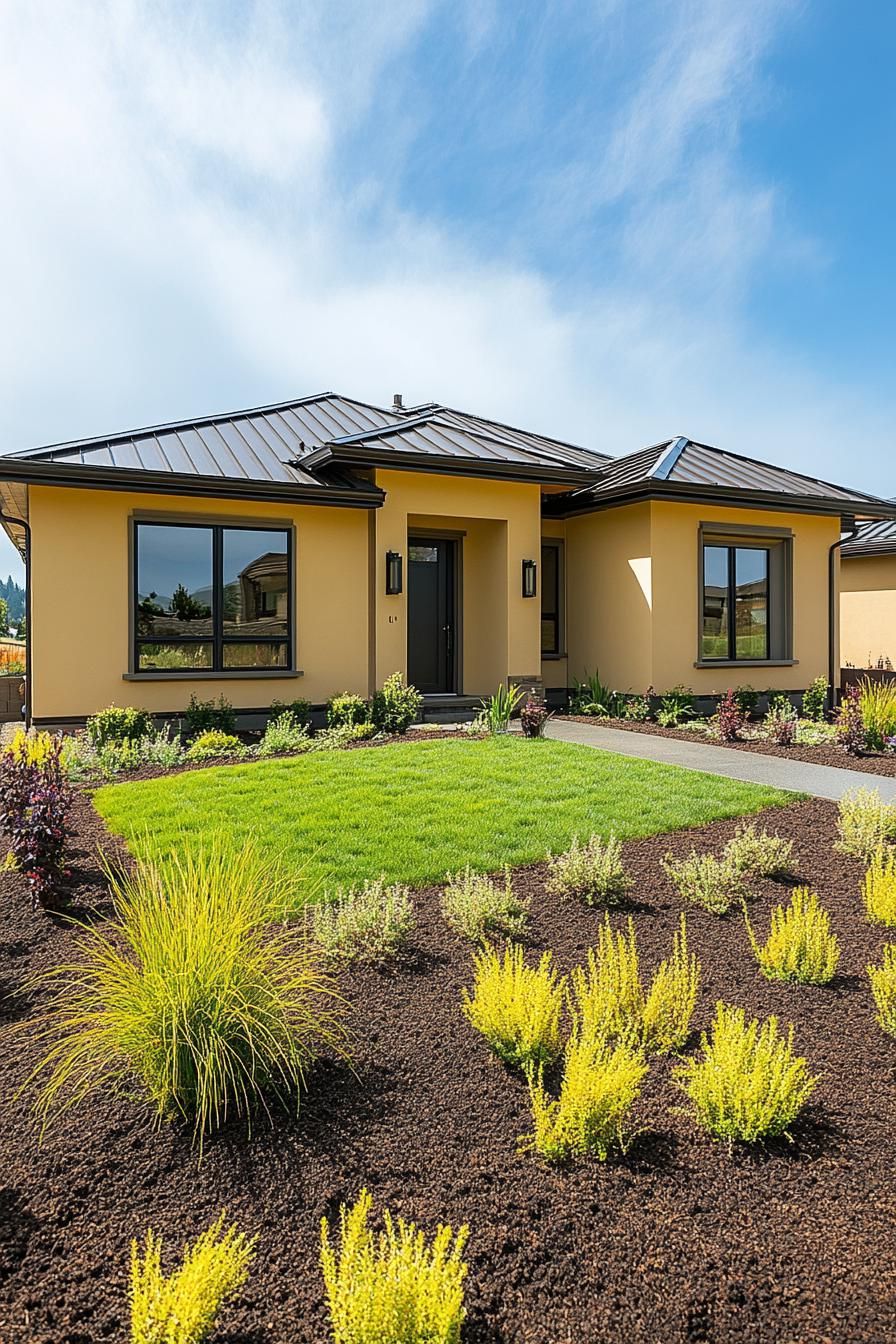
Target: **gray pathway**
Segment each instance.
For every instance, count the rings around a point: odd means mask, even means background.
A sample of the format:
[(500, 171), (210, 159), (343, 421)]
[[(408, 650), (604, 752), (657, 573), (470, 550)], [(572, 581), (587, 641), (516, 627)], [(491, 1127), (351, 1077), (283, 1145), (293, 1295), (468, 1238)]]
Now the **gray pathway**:
[(896, 778), (814, 764), (723, 747), (581, 723), (552, 720), (547, 725), (546, 736), (626, 755), (812, 795), (837, 801), (847, 791), (861, 787), (877, 789), (884, 800), (896, 802)]

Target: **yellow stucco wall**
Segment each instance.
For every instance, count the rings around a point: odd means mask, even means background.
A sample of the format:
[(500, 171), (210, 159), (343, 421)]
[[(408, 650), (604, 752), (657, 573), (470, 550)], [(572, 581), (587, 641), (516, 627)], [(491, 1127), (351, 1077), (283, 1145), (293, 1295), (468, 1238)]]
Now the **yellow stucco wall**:
[(842, 666), (849, 663), (857, 667), (874, 666), (880, 657), (887, 658), (896, 666), (896, 555), (859, 557), (843, 557), (841, 564), (840, 634)]
[[(275, 699), (320, 701), (345, 688), (365, 695), (368, 689), (368, 513), (362, 510), (170, 497), (147, 494), (31, 486), (29, 507), (32, 530), (32, 594), (33, 715), (37, 718), (83, 716), (112, 703), (137, 705), (159, 712), (184, 710), (193, 692), (201, 700), (224, 694), (237, 708), (265, 708)], [(123, 680), (129, 666), (129, 519), (134, 511), (173, 517), (188, 515), (247, 522), (280, 522), (295, 525), (297, 666), (305, 672), (300, 679), (225, 677), (214, 679)]]

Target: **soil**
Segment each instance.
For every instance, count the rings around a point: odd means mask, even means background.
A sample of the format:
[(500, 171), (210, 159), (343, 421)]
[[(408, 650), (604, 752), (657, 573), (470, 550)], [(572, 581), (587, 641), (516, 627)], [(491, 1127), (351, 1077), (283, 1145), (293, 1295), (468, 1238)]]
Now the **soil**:
[[(418, 920), (410, 956), (389, 971), (353, 971), (340, 977), (353, 1009), (354, 1069), (324, 1059), (314, 1068), (299, 1116), (259, 1117), (250, 1137), (236, 1126), (209, 1141), (201, 1165), (184, 1128), (169, 1123), (156, 1130), (140, 1097), (96, 1096), (83, 1103), (38, 1142), (21, 1088), (36, 1057), (25, 1025), (18, 1048), (5, 1041), (0, 1137), (0, 1338), (4, 1344), (85, 1344), (126, 1338), (128, 1246), (149, 1224), (167, 1238), (169, 1253), (213, 1221), (221, 1208), (260, 1240), (251, 1278), (212, 1336), (216, 1344), (319, 1344), (329, 1336), (318, 1259), (319, 1221), (367, 1185), (375, 1203), (431, 1229), (440, 1221), (469, 1224), (466, 1344), (861, 1344), (896, 1338), (896, 1203), (891, 1152), (896, 1095), (896, 1044), (876, 1026), (864, 966), (879, 956), (888, 934), (864, 922), (859, 894), (862, 866), (834, 851), (834, 805), (812, 800), (769, 812), (763, 824), (795, 839), (800, 878), (816, 886), (842, 942), (838, 978), (824, 989), (767, 982), (756, 971), (740, 917), (689, 912), (689, 939), (704, 968), (695, 1027), (707, 1026), (718, 998), (794, 1023), (796, 1041), (822, 1082), (789, 1141), (733, 1152), (698, 1129), (672, 1079), (674, 1060), (655, 1060), (631, 1122), (638, 1135), (623, 1158), (553, 1169), (517, 1145), (530, 1126), (526, 1084), (500, 1064), (459, 1012), (460, 990), (470, 982), (470, 948), (449, 932), (439, 916), (437, 887), (415, 892)], [(38, 1008), (13, 993), (27, 976), (73, 958), (80, 934), (71, 924), (31, 908), (20, 876), (0, 874), (0, 1005), (5, 1022), (26, 1024)], [(737, 824), (723, 821), (695, 831), (627, 843), (624, 857), (634, 880), (632, 913), (646, 973), (667, 953), (681, 907), (658, 864), (665, 852), (720, 846)], [(531, 899), (530, 956), (550, 946), (565, 969), (582, 960), (603, 913), (545, 894), (542, 864), (516, 870), (515, 885)], [(107, 839), (86, 800), (79, 801), (76, 896), (81, 908), (106, 902), (92, 850)], [(758, 933), (766, 929), (771, 906), (788, 895), (783, 884), (759, 883), (752, 918)]]
[(653, 722), (642, 723), (578, 715), (557, 715), (558, 719), (604, 726), (625, 731), (673, 738), (710, 746), (716, 746), (852, 770), (861, 773), (896, 777), (896, 753), (868, 753), (854, 757), (836, 744), (814, 746), (800, 745), (785, 747), (763, 740), (753, 741), (722, 742), (691, 730), (662, 727)]

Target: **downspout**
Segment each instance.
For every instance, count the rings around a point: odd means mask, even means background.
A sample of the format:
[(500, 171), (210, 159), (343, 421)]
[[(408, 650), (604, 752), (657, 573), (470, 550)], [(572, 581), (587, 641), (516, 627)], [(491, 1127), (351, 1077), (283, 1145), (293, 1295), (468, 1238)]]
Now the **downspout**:
[(0, 505), (0, 520), (16, 524), (23, 528), (25, 536), (25, 551), (24, 555), (25, 571), (25, 599), (26, 645), (25, 695), (25, 725), (30, 729), (32, 717), (32, 651), (31, 571), (31, 525), (24, 519), (6, 513)]
[(841, 521), (842, 536), (829, 547), (828, 588), (829, 649), (828, 661), (829, 707), (832, 712), (836, 708), (839, 685), (839, 675), (837, 638), (838, 622), (836, 582), (836, 555), (842, 545), (857, 535), (858, 529), (855, 516), (844, 516)]

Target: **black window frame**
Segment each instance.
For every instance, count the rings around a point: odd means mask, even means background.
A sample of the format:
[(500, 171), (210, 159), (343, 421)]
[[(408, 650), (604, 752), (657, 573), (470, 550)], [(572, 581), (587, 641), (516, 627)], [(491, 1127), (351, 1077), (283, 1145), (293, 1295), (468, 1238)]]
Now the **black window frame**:
[(565, 549), (563, 539), (543, 536), (541, 540), (541, 570), (540, 621), (544, 620), (544, 604), (548, 591), (543, 554), (545, 549), (550, 548), (556, 552), (556, 613), (552, 616), (549, 612), (549, 619), (555, 620), (556, 632), (556, 647), (550, 650), (541, 649), (541, 657), (545, 659), (558, 659), (566, 656), (565, 647)]
[[(159, 517), (132, 519), (131, 558), (131, 604), (133, 616), (131, 636), (131, 676), (184, 678), (193, 676), (230, 678), (263, 674), (285, 675), (295, 671), (295, 611), (294, 528), (288, 524), (250, 521), (225, 522)], [(139, 608), (139, 590), (140, 528), (173, 527), (210, 532), (212, 543), (212, 635), (178, 635), (156, 640), (140, 634), (137, 616)], [(287, 607), (286, 634), (282, 636), (238, 635), (224, 633), (224, 582), (223, 565), (225, 532), (265, 532), (285, 536), (287, 565)], [(210, 666), (195, 669), (140, 667), (140, 645), (148, 643), (170, 646), (212, 644), (212, 659)], [(285, 647), (286, 657), (284, 664), (237, 667), (223, 665), (225, 646), (275, 644)]]
[[(772, 596), (772, 547), (762, 541), (715, 539), (706, 535), (702, 540), (700, 556), (701, 565), (700, 580), (701, 606), (699, 638), (699, 662), (706, 664), (764, 663), (776, 661), (772, 655), (772, 633), (771, 626), (773, 605)], [(762, 655), (751, 654), (739, 656), (737, 650), (737, 554), (739, 550), (762, 551), (766, 556), (765, 572), (766, 594), (765, 651)], [(706, 557), (707, 549), (727, 551), (727, 634), (728, 650), (727, 654), (716, 656), (705, 654), (703, 622), (705, 618)]]

